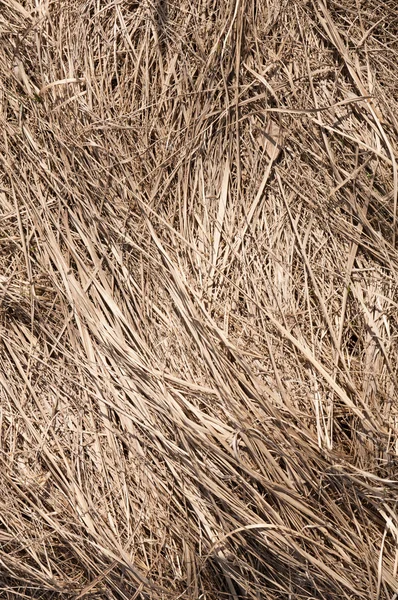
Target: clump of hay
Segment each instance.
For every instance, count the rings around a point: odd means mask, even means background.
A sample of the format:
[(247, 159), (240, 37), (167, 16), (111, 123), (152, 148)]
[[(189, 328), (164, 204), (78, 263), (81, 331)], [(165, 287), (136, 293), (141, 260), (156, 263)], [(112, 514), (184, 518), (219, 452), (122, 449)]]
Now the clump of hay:
[(1, 396), (0, 595), (5, 598), (138, 599), (391, 599), (398, 597), (398, 544), (397, 245), (397, 11), (395, 2), (204, 0), (195, 3), (74, 0), (60, 3), (2, 0), (0, 18), (0, 220), (0, 392)]

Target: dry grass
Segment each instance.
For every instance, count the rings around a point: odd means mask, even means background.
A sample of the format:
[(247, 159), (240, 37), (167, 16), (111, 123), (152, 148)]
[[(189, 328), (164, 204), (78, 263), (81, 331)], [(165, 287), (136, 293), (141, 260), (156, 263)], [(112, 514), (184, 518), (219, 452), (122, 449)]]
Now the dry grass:
[(0, 598), (89, 600), (350, 599), (392, 600), (398, 598), (398, 341), (397, 160), (398, 134), (398, 11), (395, 0), (196, 0), (108, 0), (0, 0), (0, 463)]

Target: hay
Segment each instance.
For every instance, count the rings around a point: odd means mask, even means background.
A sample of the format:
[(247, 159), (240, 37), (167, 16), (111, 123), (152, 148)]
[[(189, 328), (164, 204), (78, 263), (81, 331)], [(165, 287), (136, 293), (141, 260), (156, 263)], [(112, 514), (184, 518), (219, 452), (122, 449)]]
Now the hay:
[(313, 0), (84, 1), (0, 0), (0, 106), (0, 406), (0, 598), (126, 599), (396, 599), (398, 591), (398, 409), (397, 376), (398, 254), (397, 250), (398, 14), (395, 0)]

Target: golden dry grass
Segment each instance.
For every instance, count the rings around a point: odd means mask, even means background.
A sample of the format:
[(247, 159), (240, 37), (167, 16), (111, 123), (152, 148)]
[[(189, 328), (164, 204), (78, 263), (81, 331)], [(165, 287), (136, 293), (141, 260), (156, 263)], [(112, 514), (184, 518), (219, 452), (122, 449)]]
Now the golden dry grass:
[(0, 598), (89, 600), (350, 599), (393, 600), (398, 597), (398, 395), (397, 386), (398, 286), (397, 218), (398, 12), (395, 0), (152, 0), (0, 0)]

